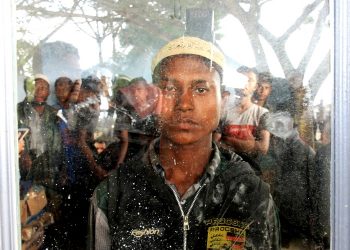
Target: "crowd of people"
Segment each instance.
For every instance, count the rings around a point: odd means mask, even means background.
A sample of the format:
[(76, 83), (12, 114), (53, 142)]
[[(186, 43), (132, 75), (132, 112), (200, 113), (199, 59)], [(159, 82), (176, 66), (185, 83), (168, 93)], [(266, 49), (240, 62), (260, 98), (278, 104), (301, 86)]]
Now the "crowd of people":
[[(194, 37), (181, 37), (170, 42), (159, 50), (152, 63), (152, 85), (141, 77), (131, 79), (122, 75), (113, 80), (112, 91), (108, 91), (105, 77), (88, 76), (77, 80), (62, 76), (53, 83), (57, 103), (51, 106), (47, 102), (50, 92), (51, 83), (47, 76), (39, 73), (24, 80), (25, 99), (17, 105), (18, 128), (27, 128), (30, 132), (21, 143), (19, 160), (21, 185), (39, 185), (45, 188), (48, 204), (45, 209), (53, 214), (55, 222), (46, 228), (42, 249), (275, 249), (294, 247), (300, 249), (329, 248), (329, 190), (330, 128), (328, 122), (322, 129), (322, 139), (317, 147), (309, 142), (300, 131), (302, 114), (305, 109), (300, 109), (300, 89), (285, 79), (274, 77), (268, 72), (259, 72), (254, 68), (242, 66), (237, 69), (237, 78), (232, 80), (231, 87), (223, 85), (224, 54), (211, 43)], [(113, 119), (113, 135), (104, 134), (97, 130), (102, 96), (109, 98), (108, 116)]]

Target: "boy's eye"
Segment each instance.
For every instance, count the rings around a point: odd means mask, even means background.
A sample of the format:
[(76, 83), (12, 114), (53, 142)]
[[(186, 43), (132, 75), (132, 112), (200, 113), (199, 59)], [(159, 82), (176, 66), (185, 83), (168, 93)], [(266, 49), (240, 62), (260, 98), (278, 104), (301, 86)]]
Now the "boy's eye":
[(202, 94), (208, 91), (208, 89), (203, 87), (197, 87), (195, 90), (196, 92)]
[(164, 91), (169, 92), (174, 92), (178, 89), (173, 85), (171, 84), (166, 84), (161, 87)]

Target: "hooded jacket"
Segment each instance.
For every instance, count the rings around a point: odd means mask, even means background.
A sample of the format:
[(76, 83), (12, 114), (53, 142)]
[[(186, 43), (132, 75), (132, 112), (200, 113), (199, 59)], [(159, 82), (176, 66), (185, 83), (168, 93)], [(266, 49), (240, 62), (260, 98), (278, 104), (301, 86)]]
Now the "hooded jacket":
[(272, 199), (269, 193), (269, 187), (256, 176), (250, 166), (237, 155), (220, 152), (214, 144), (214, 150), (213, 157), (200, 181), (192, 186), (193, 192), (184, 199), (179, 197), (175, 187), (166, 181), (158, 160), (153, 160), (158, 158), (156, 151), (151, 148), (142, 160), (132, 160), (118, 169), (95, 190), (90, 211), (90, 230), (89, 241), (90, 249), (279, 249), (279, 225)]

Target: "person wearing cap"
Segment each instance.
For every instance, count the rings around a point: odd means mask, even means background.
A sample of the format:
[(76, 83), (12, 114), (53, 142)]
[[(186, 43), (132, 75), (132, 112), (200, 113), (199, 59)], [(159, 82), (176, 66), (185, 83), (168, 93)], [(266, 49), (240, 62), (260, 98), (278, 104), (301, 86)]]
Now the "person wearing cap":
[(120, 93), (119, 90), (120, 89), (129, 85), (130, 85), (130, 82), (132, 79), (125, 75), (121, 74), (120, 75), (114, 76), (112, 80), (112, 95), (110, 103), (110, 106), (113, 106), (117, 104), (118, 103), (116, 103)]
[[(24, 81), (23, 82), (23, 88), (25, 93), (25, 97), (24, 98), (21, 102), (17, 103), (17, 109), (22, 115), (24, 118), (24, 113), (30, 114), (31, 106), (31, 101), (33, 100), (34, 94), (35, 83), (33, 77), (25, 77)], [(21, 180), (27, 176), (28, 171), (31, 167), (31, 158), (29, 154), (29, 148), (27, 144), (23, 149), (21, 155), (20, 153), (19, 163)], [(20, 127), (19, 128), (23, 127), (27, 127), (22, 120), (22, 121), (21, 125), (19, 122)], [(24, 144), (22, 145), (25, 145), (25, 141), (23, 140)], [(26, 140), (28, 140), (27, 137)]]
[(135, 157), (136, 154), (142, 153), (143, 149), (148, 146), (149, 142), (153, 140), (157, 135), (157, 129), (153, 115), (150, 114), (157, 102), (157, 89), (154, 85), (148, 84), (146, 80), (142, 77), (138, 77), (131, 80), (129, 85), (119, 89), (116, 100), (116, 104), (115, 112), (117, 116), (114, 128), (115, 134), (120, 138), (121, 150), (125, 141), (126, 141), (126, 152), (123, 150), (120, 151), (118, 162), (120, 164), (127, 158)]
[(59, 180), (61, 171), (64, 167), (62, 160), (62, 147), (58, 125), (57, 110), (45, 103), (50, 93), (49, 80), (44, 74), (36, 74), (34, 77), (34, 95), (33, 100), (26, 105), (21, 105), (21, 103), (17, 105), (18, 128), (30, 128), (30, 133), (25, 137), (26, 142), (25, 144), (27, 156), (26, 162), (30, 164), (27, 167), (26, 175), (21, 177), (21, 180), (44, 186), (48, 201), (47, 209), (55, 215), (54, 220), (59, 220), (59, 213), (61, 201), (62, 186)]
[(159, 108), (157, 112), (160, 129), (160, 137), (152, 141), (142, 158), (127, 162), (115, 171), (95, 190), (91, 204), (89, 230), (89, 249), (279, 249), (279, 229), (273, 202), (270, 195), (268, 186), (256, 176), (250, 166), (234, 153), (221, 152), (212, 140), (212, 133), (219, 124), (221, 100), (220, 86), (225, 56), (211, 43), (194, 37), (181, 37), (170, 42), (161, 49), (155, 57), (152, 64), (153, 81), (160, 89)]
[[(30, 134), (27, 138), (26, 146), (31, 156), (33, 163), (33, 168), (38, 163), (36, 168), (41, 168), (46, 166), (47, 170), (40, 169), (41, 174), (45, 175), (47, 185), (54, 186), (58, 167), (58, 155), (61, 151), (61, 143), (57, 124), (56, 109), (46, 103), (46, 101), (50, 93), (49, 82), (48, 78), (42, 74), (36, 74), (34, 77), (34, 97), (32, 101), (25, 105), (22, 103), (17, 104), (18, 126), (20, 128), (30, 128)], [(43, 178), (32, 176), (29, 178), (33, 178), (38, 181), (43, 181)], [(38, 159), (45, 159), (49, 158), (46, 164), (43, 160)]]

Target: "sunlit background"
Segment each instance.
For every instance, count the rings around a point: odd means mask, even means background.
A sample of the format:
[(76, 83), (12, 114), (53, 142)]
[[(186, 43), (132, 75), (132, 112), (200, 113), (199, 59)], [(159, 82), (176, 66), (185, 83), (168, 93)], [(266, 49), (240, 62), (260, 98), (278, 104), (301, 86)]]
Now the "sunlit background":
[[(51, 11), (57, 16), (58, 9), (62, 10), (62, 6), (66, 7), (68, 12), (73, 3), (72, 1), (57, 1), (53, 3), (49, 1), (39, 1), (26, 5), (22, 1), (18, 1), (17, 21), (18, 25), (18, 39), (24, 40), (35, 46), (44, 39), (48, 38), (45, 42), (63, 41), (71, 44), (77, 48), (79, 52), (81, 70), (85, 70), (97, 68), (99, 72), (111, 78), (118, 74), (125, 74), (132, 78), (142, 76), (151, 82), (150, 65), (153, 54), (153, 50), (142, 55), (144, 64), (136, 61), (133, 70), (129, 67), (123, 72), (114, 72), (104, 64), (118, 64), (119, 62), (112, 58), (113, 39), (111, 35), (107, 35), (101, 43), (101, 55), (104, 65), (99, 62), (99, 48), (91, 28), (94, 23), (89, 24), (77, 18), (71, 18), (67, 20), (66, 14), (59, 17), (48, 17), (50, 11), (46, 14), (39, 11), (43, 9)], [(309, 5), (319, 2), (316, 7), (289, 37), (285, 47), (290, 61), (296, 69), (308, 48), (309, 42), (312, 37), (314, 26), (322, 6), (322, 1), (288, 0), (274, 0), (272, 1), (257, 1), (261, 4), (259, 21), (273, 36), (280, 36), (293, 25)], [(215, 25), (216, 41), (227, 57), (228, 64), (225, 70), (225, 84), (230, 85), (232, 74), (239, 65), (246, 65), (252, 67), (256, 67), (256, 61), (249, 38), (240, 21), (232, 15), (224, 15), (220, 14), (221, 19)], [(183, 1), (175, 1), (151, 1), (147, 2), (147, 7), (152, 9), (154, 15), (165, 16), (169, 22), (176, 22), (178, 27), (182, 25), (185, 33), (185, 25), (184, 12), (187, 7), (198, 7), (195, 2)], [(306, 68), (303, 81), (305, 87), (307, 86), (315, 71), (330, 49), (331, 37), (329, 26), (326, 20), (319, 38), (316, 42), (316, 47)], [(263, 37), (261, 41), (271, 73), (278, 77), (285, 77), (283, 70), (270, 44)], [(323, 81), (313, 101), (315, 106), (321, 102), (329, 105), (332, 101), (332, 84), (331, 79), (328, 75)], [(133, 49), (133, 45), (127, 46), (121, 45), (118, 38), (113, 42), (118, 54), (127, 55)], [(131, 3), (124, 7), (125, 11), (143, 12), (138, 7), (140, 1), (128, 1)], [(24, 93), (21, 87), (21, 79), (32, 72), (28, 71), (19, 76), (19, 93), (18, 100), (23, 99)], [(147, 17), (146, 11), (142, 25), (147, 26), (154, 26), (153, 17)], [(84, 7), (84, 15), (97, 15), (93, 8)], [(127, 31), (131, 24), (126, 19), (119, 28)], [(248, 11), (250, 6), (241, 2), (241, 7)], [(174, 9), (162, 9), (164, 2), (164, 6), (170, 6)], [(182, 13), (182, 17), (176, 17), (176, 11)], [(29, 7), (38, 12), (28, 12)], [(102, 10), (100, 15), (107, 15)], [(117, 6), (118, 0), (113, 5)], [(95, 1), (98, 2), (109, 2), (107, 1)]]

